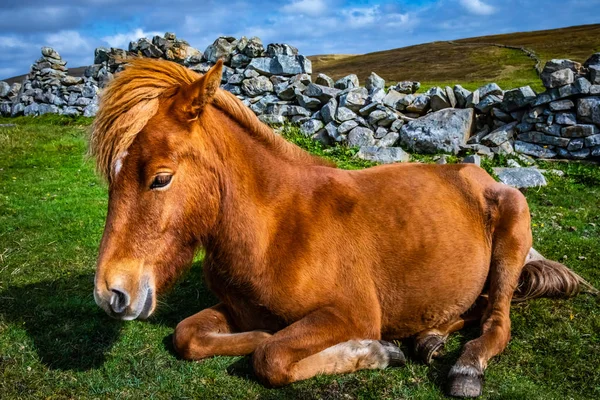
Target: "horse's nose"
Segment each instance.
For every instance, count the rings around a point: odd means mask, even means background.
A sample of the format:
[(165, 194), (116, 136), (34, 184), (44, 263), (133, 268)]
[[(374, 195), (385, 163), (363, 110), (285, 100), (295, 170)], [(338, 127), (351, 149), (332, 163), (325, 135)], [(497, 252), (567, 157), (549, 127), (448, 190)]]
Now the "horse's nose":
[(130, 304), (130, 298), (129, 294), (125, 291), (121, 289), (111, 288), (112, 294), (110, 301), (110, 307), (115, 314), (122, 314)]

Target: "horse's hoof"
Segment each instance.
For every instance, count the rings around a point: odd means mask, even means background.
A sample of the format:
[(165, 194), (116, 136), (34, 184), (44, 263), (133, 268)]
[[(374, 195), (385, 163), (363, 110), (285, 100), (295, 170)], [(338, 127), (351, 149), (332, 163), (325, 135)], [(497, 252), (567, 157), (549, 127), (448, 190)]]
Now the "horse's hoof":
[(430, 335), (421, 340), (420, 339), (416, 345), (415, 351), (418, 357), (426, 364), (431, 364), (434, 358), (437, 358), (440, 354), (445, 342), (441, 336), (437, 335)]
[(483, 379), (483, 375), (479, 373), (474, 369), (468, 368), (469, 370), (462, 371), (454, 374), (452, 370), (449, 377), (450, 379), (448, 390), (448, 394), (453, 397), (472, 398), (482, 396)]
[(401, 349), (393, 343), (381, 340), (379, 341), (389, 358), (388, 367), (395, 367), (404, 366), (406, 363), (406, 359)]

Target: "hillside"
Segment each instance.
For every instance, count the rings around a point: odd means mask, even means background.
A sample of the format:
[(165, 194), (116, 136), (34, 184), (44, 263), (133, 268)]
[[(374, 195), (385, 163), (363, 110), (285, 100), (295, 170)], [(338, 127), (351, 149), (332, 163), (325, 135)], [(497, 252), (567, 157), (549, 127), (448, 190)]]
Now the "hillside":
[(541, 61), (541, 67), (548, 60), (554, 58), (567, 58), (582, 62), (593, 53), (600, 51), (600, 24), (596, 24), (558, 29), (487, 36), (452, 41), (436, 42), (360, 55), (318, 55), (309, 57), (313, 63), (313, 73), (324, 73), (335, 78), (339, 78), (351, 73), (357, 74), (362, 82), (373, 70), (389, 82), (405, 80), (416, 80), (422, 82), (423, 87), (456, 83), (460, 83), (473, 89), (484, 83), (495, 81), (505, 88), (531, 84), (536, 90), (542, 88), (534, 67), (536, 62), (521, 50), (496, 46), (501, 45), (523, 47), (533, 51)]

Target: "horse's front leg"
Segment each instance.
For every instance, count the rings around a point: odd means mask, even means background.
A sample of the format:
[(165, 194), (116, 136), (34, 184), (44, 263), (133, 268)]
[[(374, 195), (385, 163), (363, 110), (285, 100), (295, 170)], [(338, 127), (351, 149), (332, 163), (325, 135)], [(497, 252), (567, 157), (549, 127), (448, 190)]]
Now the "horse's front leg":
[(197, 360), (217, 355), (238, 356), (247, 355), (253, 352), (260, 343), (269, 338), (271, 334), (261, 331), (237, 332), (234, 324), (227, 308), (223, 303), (220, 303), (185, 319), (177, 325), (173, 339), (174, 346), (178, 354), (184, 359)]
[(272, 386), (282, 386), (293, 382), (310, 378), (318, 374), (333, 374), (353, 372), (362, 369), (381, 369), (391, 366), (402, 365), (405, 361), (404, 355), (399, 348), (391, 343), (378, 340), (380, 336), (380, 331), (375, 319), (371, 320), (364, 317), (370, 313), (363, 313), (357, 310), (343, 312), (339, 309), (332, 307), (324, 307), (313, 312), (267, 339), (256, 348), (253, 357), (254, 370), (259, 379)]

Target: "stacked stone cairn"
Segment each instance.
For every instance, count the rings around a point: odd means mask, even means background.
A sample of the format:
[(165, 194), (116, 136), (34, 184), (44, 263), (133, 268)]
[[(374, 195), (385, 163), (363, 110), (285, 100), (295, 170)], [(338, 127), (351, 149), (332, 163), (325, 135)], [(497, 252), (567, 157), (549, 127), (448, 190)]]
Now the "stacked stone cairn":
[(546, 91), (537, 95), (529, 86), (504, 91), (495, 82), (485, 85), (472, 92), (460, 86), (435, 87), (419, 94), (420, 82), (404, 81), (387, 88), (384, 79), (372, 72), (361, 87), (358, 77), (352, 74), (335, 80), (321, 73), (313, 79), (311, 62), (292, 46), (285, 44), (270, 44), (265, 47), (259, 38), (220, 37), (202, 53), (171, 33), (166, 33), (164, 37), (156, 36), (151, 40), (143, 38), (130, 43), (128, 51), (114, 48), (99, 48), (95, 50), (94, 64), (87, 68), (83, 79), (67, 75), (66, 64), (54, 50), (46, 48), (21, 88), (0, 83), (0, 110), (3, 115), (34, 115), (50, 112), (93, 116), (97, 107), (96, 92), (121, 70), (132, 55), (166, 59), (180, 63), (197, 72), (204, 73), (220, 59), (224, 62), (222, 88), (237, 96), (264, 122), (273, 125), (289, 122), (298, 124), (302, 133), (328, 146), (336, 143), (360, 148), (359, 157), (380, 162), (406, 161), (410, 158), (407, 152), (426, 153), (474, 154), (478, 157), (516, 154), (525, 162), (532, 160), (527, 156), (547, 158), (586, 159), (600, 157), (600, 53), (595, 54), (582, 65), (571, 60), (552, 60), (547, 63), (541, 75)]
[(83, 78), (68, 75), (67, 64), (55, 50), (49, 47), (43, 47), (41, 51), (43, 56), (32, 65), (29, 73), (22, 84), (15, 83), (8, 91), (8, 85), (4, 82), (0, 82), (0, 113), (7, 116), (30, 115), (41, 115), (49, 113), (69, 115), (77, 115), (94, 116), (97, 110), (96, 95), (98, 88), (93, 82), (86, 82)]

